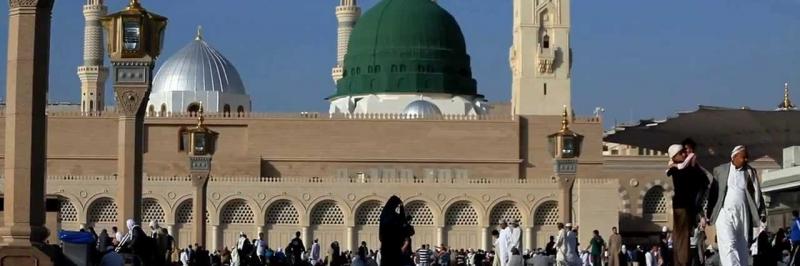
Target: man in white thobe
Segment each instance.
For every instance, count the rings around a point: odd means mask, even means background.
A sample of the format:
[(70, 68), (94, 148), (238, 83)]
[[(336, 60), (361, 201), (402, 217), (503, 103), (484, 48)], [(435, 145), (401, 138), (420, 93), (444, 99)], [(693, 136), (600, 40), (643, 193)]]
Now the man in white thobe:
[(564, 227), (565, 227), (563, 223), (558, 223), (557, 226), (559, 230), (555, 239), (556, 257), (556, 266), (567, 266), (567, 250), (566, 239), (567, 233)]
[(568, 222), (565, 226), (566, 230), (566, 236), (565, 241), (567, 256), (567, 264), (571, 266), (581, 265), (580, 259), (577, 248), (577, 237), (575, 233), (572, 228), (572, 224)]
[(320, 246), (318, 242), (318, 239), (315, 239), (312, 245), (311, 250), (311, 259), (312, 265), (315, 265), (321, 261)]
[(522, 235), (521, 228), (519, 228), (520, 219), (509, 219), (509, 223), (510, 225), (509, 230), (510, 234), (509, 235), (509, 246), (508, 248), (509, 256), (511, 256), (511, 249), (516, 247), (517, 251), (522, 250), (521, 245), (522, 240), (521, 242)]
[(504, 218), (499, 221), (499, 236), (497, 240), (497, 250), (496, 255), (500, 262), (500, 266), (507, 266), (510, 258), (510, 245), (509, 247), (510, 239), (510, 228), (508, 228), (507, 222)]
[(718, 187), (716, 190), (712, 189), (708, 203), (714, 202), (713, 211), (711, 216), (716, 226), (719, 248), (720, 261), (723, 266), (730, 266), (749, 265), (749, 247), (751, 242), (757, 234), (753, 232), (754, 227), (758, 226), (762, 229), (766, 227), (766, 208), (762, 194), (756, 170), (748, 165), (748, 152), (744, 146), (736, 146), (731, 153), (731, 163), (724, 164), (714, 169), (715, 182)]

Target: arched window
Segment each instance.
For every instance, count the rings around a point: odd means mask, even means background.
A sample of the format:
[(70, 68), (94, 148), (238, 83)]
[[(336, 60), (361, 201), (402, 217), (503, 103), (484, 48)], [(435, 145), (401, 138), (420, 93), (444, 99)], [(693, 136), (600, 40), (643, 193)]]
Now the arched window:
[(235, 199), (225, 205), (222, 209), (220, 222), (223, 224), (250, 224), (254, 223), (254, 214), (252, 210), (245, 200), (239, 199)]
[(237, 116), (241, 117), (244, 116), (245, 110), (243, 106), (241, 105), (240, 104), (237, 108)]
[(543, 226), (547, 226), (556, 225), (559, 221), (559, 214), (558, 203), (555, 201), (549, 201), (540, 205), (536, 210), (534, 217), (534, 225)]
[(405, 207), (406, 213), (412, 217), (411, 224), (415, 226), (420, 225), (434, 225), (434, 218), (433, 213), (426, 203), (422, 201), (414, 201), (404, 205)]
[(58, 221), (63, 222), (77, 222), (78, 220), (77, 211), (76, 207), (72, 204), (70, 200), (62, 197), (59, 201), (59, 206)]
[(196, 102), (192, 102), (194, 103), (190, 103), (187, 108), (187, 112), (191, 114), (190, 115), (194, 116), (199, 110), (200, 108), (200, 104)]
[(667, 211), (667, 200), (664, 194), (665, 191), (663, 187), (659, 186), (655, 186), (648, 190), (643, 199), (643, 204), (642, 202), (643, 210), (643, 214), (647, 215), (658, 214), (665, 214)]
[(229, 104), (224, 104), (223, 108), (223, 112), (226, 117), (229, 116), (230, 116), (231, 108)]
[(542, 47), (546, 49), (549, 48), (550, 48), (550, 37), (545, 31), (544, 37), (543, 35)]
[(148, 116), (153, 116), (157, 115), (155, 113), (155, 109), (154, 105), (151, 104), (148, 108)]
[(449, 226), (471, 226), (478, 225), (478, 217), (477, 212), (469, 201), (461, 201), (455, 203), (451, 206), (447, 210), (445, 218), (445, 224)]
[(522, 215), (517, 207), (514, 202), (510, 201), (506, 201), (500, 203), (493, 208), (490, 215), (490, 223), (493, 225), (497, 225), (500, 220), (504, 220), (513, 219), (522, 220)]
[(160, 113), (159, 115), (163, 117), (164, 116), (166, 116), (167, 109), (166, 104), (162, 104), (160, 109)]
[(181, 203), (176, 210), (176, 223), (185, 224), (187, 224), (192, 223), (193, 207), (193, 203), (192, 199), (188, 199)]
[(381, 69), (380, 65), (376, 65), (374, 68), (374, 72), (376, 73), (380, 73)]
[(391, 72), (397, 72), (398, 70), (398, 69), (397, 65), (394, 65), (394, 63), (391, 67)]
[(400, 73), (401, 72), (405, 72), (406, 70), (406, 66), (403, 64), (401, 64), (399, 68)]
[(267, 211), (266, 218), (266, 224), (299, 224), (299, 214), (297, 210), (292, 203), (288, 200), (280, 200), (272, 204), (271, 204)]
[(311, 225), (339, 225), (344, 224), (344, 216), (342, 211), (336, 203), (336, 202), (329, 200), (318, 203), (314, 208), (311, 213)]
[(94, 201), (89, 208), (88, 213), (88, 223), (113, 223), (117, 222), (117, 206), (113, 199), (105, 197), (107, 198), (101, 198)]
[(156, 199), (150, 198), (144, 198), (142, 204), (142, 224), (148, 223), (151, 221), (157, 221), (160, 223), (165, 223), (165, 213), (163, 209)]
[(370, 201), (365, 203), (357, 210), (356, 215), (356, 225), (378, 225), (381, 212), (383, 208), (382, 203), (378, 201)]
[(89, 103), (89, 112), (93, 112), (94, 110), (94, 104), (93, 100), (90, 100)]

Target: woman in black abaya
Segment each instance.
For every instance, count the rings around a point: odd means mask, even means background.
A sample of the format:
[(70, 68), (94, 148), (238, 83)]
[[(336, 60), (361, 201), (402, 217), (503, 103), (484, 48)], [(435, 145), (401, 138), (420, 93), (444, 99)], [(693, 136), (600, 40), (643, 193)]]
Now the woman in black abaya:
[(381, 242), (381, 265), (406, 265), (411, 258), (405, 258), (402, 254), (402, 249), (404, 242), (414, 234), (413, 226), (411, 226), (406, 216), (402, 201), (398, 196), (392, 196), (387, 202), (382, 210), (380, 218), (379, 239)]

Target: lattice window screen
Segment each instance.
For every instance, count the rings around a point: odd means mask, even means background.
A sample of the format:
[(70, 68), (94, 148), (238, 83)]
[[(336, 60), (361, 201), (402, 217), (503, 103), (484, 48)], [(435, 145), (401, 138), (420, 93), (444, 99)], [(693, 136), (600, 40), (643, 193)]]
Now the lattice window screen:
[(469, 202), (465, 201), (461, 201), (454, 204), (447, 210), (445, 218), (446, 218), (446, 225), (468, 225), (472, 226), (474, 225), (478, 225), (478, 216), (476, 211), (473, 206)]
[(407, 214), (412, 216), (411, 224), (416, 226), (417, 225), (434, 225), (434, 218), (433, 213), (429, 207), (422, 201), (414, 201), (404, 205)]
[(356, 223), (359, 225), (379, 225), (380, 219), (380, 215), (382, 211), (383, 207), (382, 203), (378, 201), (370, 201), (363, 204), (358, 210), (356, 216)]
[(228, 203), (223, 207), (221, 217), (221, 224), (250, 224), (254, 223), (254, 213), (245, 200), (240, 199), (236, 199)]
[(323, 201), (315, 206), (311, 214), (311, 224), (318, 225), (339, 225), (344, 224), (344, 216), (342, 210), (338, 207), (334, 201)]
[(176, 211), (176, 222), (185, 224), (192, 223), (192, 216), (193, 212), (192, 208), (193, 202), (190, 198), (189, 200), (186, 200), (179, 205)]
[(667, 212), (667, 200), (665, 196), (665, 192), (663, 187), (659, 186), (656, 186), (647, 191), (643, 199), (643, 214), (662, 214)]
[(59, 199), (59, 207), (58, 220), (62, 222), (78, 222), (77, 210), (75, 206), (71, 202), (69, 199)]
[(514, 203), (510, 201), (505, 201), (507, 202), (502, 202), (494, 207), (490, 215), (490, 223), (493, 225), (498, 225), (499, 220), (501, 219), (505, 220), (514, 219), (522, 220), (522, 214)]
[(539, 206), (536, 211), (534, 217), (534, 225), (556, 225), (559, 221), (559, 214), (558, 203), (555, 201), (548, 201)]
[(281, 200), (272, 204), (269, 208), (267, 213), (266, 222), (268, 224), (299, 224), (299, 214), (297, 210), (291, 202), (287, 200)]
[(144, 198), (142, 206), (142, 226), (152, 221), (156, 221), (160, 223), (165, 223), (165, 213), (163, 209), (156, 199), (148, 198)]
[(101, 222), (102, 223), (113, 223), (117, 222), (117, 206), (112, 198), (101, 198), (93, 202), (89, 209), (88, 214), (88, 222), (91, 223)]

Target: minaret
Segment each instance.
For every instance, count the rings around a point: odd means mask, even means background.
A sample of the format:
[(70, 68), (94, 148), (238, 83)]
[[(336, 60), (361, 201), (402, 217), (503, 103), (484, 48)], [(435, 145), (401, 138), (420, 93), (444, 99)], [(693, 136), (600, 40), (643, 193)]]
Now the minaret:
[(553, 116), (560, 115), (564, 105), (571, 111), (571, 76), (572, 54), (570, 43), (570, 0), (549, 0), (545, 1), (513, 0), (514, 5), (513, 22), (513, 41), (509, 57), (512, 73), (512, 112), (516, 115), (548, 115)]
[(103, 29), (99, 19), (107, 14), (107, 8), (104, 4), (104, 0), (86, 0), (83, 10), (85, 18), (84, 45), (84, 64), (78, 68), (77, 72), (81, 82), (81, 111), (87, 113), (95, 112), (104, 110), (104, 100), (105, 84), (108, 74), (108, 68), (104, 66)]
[(356, 22), (361, 14), (361, 9), (358, 5), (356, 0), (340, 0), (340, 4), (336, 8), (336, 15), (338, 23), (337, 58), (337, 62), (332, 71), (332, 75), (334, 82), (336, 82), (343, 77), (343, 65), (345, 54), (346, 56), (350, 36)]
[(778, 111), (782, 111), (797, 110), (796, 106), (791, 102), (789, 95), (789, 84), (787, 81), (784, 85), (784, 95), (783, 100), (778, 106)]

